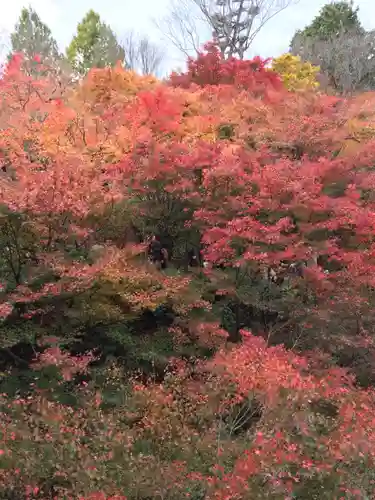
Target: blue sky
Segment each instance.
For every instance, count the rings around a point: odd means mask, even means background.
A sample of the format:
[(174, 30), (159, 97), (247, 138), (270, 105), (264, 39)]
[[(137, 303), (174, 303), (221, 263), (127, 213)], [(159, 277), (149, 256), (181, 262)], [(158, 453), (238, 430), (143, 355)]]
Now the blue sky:
[[(22, 7), (30, 5), (38, 12), (43, 21), (47, 23), (51, 29), (61, 48), (65, 48), (74, 34), (77, 25), (87, 11), (91, 8), (98, 12), (104, 21), (110, 24), (121, 40), (130, 29), (141, 34), (147, 34), (152, 39), (166, 48), (167, 58), (165, 62), (164, 72), (184, 65), (184, 59), (154, 25), (153, 19), (162, 18), (168, 11), (169, 0), (21, 0), (0, 0), (0, 4), (4, 3), (0, 20), (0, 53), (7, 51), (9, 33), (11, 32)], [(305, 27), (327, 1), (323, 0), (299, 0), (299, 2), (278, 15), (265, 26), (255, 41), (252, 50), (252, 55), (260, 55), (264, 57), (276, 56), (287, 50), (291, 39), (296, 29)], [(368, 29), (375, 29), (375, 0), (357, 0), (356, 5), (360, 6), (360, 15), (363, 25)]]

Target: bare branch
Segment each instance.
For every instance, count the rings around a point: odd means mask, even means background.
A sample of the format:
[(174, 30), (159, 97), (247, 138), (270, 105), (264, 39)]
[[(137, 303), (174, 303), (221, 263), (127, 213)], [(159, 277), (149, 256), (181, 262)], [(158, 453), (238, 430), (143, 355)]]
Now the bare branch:
[(371, 90), (375, 89), (375, 31), (371, 31), (363, 34), (357, 32), (349, 33), (346, 31), (328, 40), (318, 40), (300, 35), (295, 36), (292, 43), (291, 52), (296, 55), (300, 55), (303, 60), (307, 60), (320, 66), (323, 77), (326, 77), (329, 86), (336, 92), (347, 94), (359, 91)]
[(192, 0), (171, 0), (168, 16), (160, 20), (154, 20), (155, 25), (170, 42), (181, 52), (187, 57), (197, 54), (201, 46), (202, 41), (200, 33), (204, 32), (207, 28), (207, 23), (199, 10)]
[(238, 56), (242, 60), (246, 53), (254, 41), (257, 35), (267, 22), (288, 7), (298, 2), (300, 0), (191, 0), (199, 9), (203, 15), (206, 22), (211, 28), (213, 33), (214, 38), (218, 41), (221, 51), (224, 57)]
[(156, 74), (160, 67), (163, 60), (163, 54), (158, 46), (154, 45), (146, 36), (139, 41), (138, 54), (139, 52), (139, 61), (141, 66), (141, 70), (143, 74)]
[(127, 65), (130, 69), (137, 70), (138, 62), (138, 41), (133, 31), (130, 31), (125, 37), (122, 41), (121, 44), (124, 50), (125, 54), (125, 60)]
[(6, 59), (6, 55), (11, 49), (10, 38), (10, 34), (3, 29), (1, 29), (0, 32), (0, 64), (4, 64), (3, 63)]
[(132, 32), (129, 32), (126, 36), (122, 43), (123, 48), (125, 52), (125, 60), (128, 67), (133, 70), (141, 73), (147, 75), (151, 74), (158, 75), (160, 72), (164, 57), (163, 52), (159, 46), (155, 44), (146, 36), (140, 38)]

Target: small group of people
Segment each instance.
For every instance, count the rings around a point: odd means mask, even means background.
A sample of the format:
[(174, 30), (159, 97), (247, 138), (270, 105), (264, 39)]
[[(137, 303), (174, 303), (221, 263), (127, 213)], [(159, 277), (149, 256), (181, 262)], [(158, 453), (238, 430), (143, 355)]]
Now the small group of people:
[(164, 248), (158, 236), (153, 235), (150, 242), (148, 246), (148, 257), (151, 262), (159, 269), (166, 269), (168, 262), (168, 252), (166, 248)]
[[(166, 269), (169, 264), (169, 254), (167, 248), (163, 244), (158, 236), (154, 234), (151, 238), (148, 243), (147, 251), (147, 255), (150, 262), (154, 264), (158, 269)], [(204, 260), (202, 252), (200, 249), (194, 248), (187, 251), (185, 259), (187, 259), (186, 263), (188, 268), (192, 268), (207, 267), (207, 264)]]

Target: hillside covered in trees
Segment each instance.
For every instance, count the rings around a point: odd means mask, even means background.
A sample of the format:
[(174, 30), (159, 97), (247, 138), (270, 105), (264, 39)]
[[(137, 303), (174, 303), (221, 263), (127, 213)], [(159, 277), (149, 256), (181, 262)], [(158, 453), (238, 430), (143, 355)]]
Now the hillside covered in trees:
[[(316, 67), (288, 54), (275, 61), (228, 59), (213, 42), (188, 63), (186, 72), (173, 73), (164, 81), (128, 70), (120, 63), (112, 67), (92, 68), (79, 81), (62, 83), (47, 57), (12, 54), (0, 79), (0, 499), (162, 500), (375, 499), (375, 111), (375, 94), (370, 92), (347, 96), (325, 94), (315, 81)], [(160, 269), (147, 259), (148, 241), (155, 234), (169, 255), (166, 269)]]

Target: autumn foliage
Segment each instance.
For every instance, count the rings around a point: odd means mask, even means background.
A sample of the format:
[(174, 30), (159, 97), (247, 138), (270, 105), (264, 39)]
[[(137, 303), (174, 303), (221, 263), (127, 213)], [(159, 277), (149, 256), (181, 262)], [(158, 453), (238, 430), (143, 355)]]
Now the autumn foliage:
[(317, 79), (317, 75), (319, 72), (320, 68), (311, 64), (311, 63), (302, 61), (299, 56), (294, 56), (290, 53), (286, 53), (272, 60), (272, 70), (280, 75), (285, 86), (292, 91), (299, 91), (312, 90), (319, 87), (319, 83)]
[[(92, 70), (84, 80), (57, 92), (54, 77), (28, 77), (22, 70), (22, 59), (15, 55), (0, 80), (0, 110), (1, 344), (3, 357), (0, 405), (0, 492), (6, 498), (144, 499), (149, 498), (225, 500), (279, 498), (373, 498), (375, 494), (374, 306), (375, 268), (375, 126), (372, 94), (346, 99), (324, 95), (308, 84), (299, 93), (259, 58), (250, 61), (222, 60), (214, 43), (189, 63), (187, 71), (162, 82), (120, 68)], [(157, 232), (171, 257), (168, 269), (160, 272), (146, 260), (147, 237)], [(186, 256), (193, 249), (202, 255), (206, 266), (190, 269)], [(16, 349), (27, 340), (31, 353), (27, 362)]]
[(209, 43), (204, 47), (205, 51), (199, 53), (196, 59), (192, 58), (188, 60), (188, 69), (186, 73), (177, 74), (173, 72), (170, 78), (170, 85), (188, 88), (193, 84), (201, 87), (221, 85), (232, 85), (238, 88), (249, 90), (254, 95), (262, 94), (272, 89), (281, 89), (281, 84), (280, 77), (274, 72), (268, 71), (267, 66), (268, 61), (257, 57), (251, 60), (239, 60), (233, 57), (229, 59), (224, 59), (218, 47), (213, 43)]

